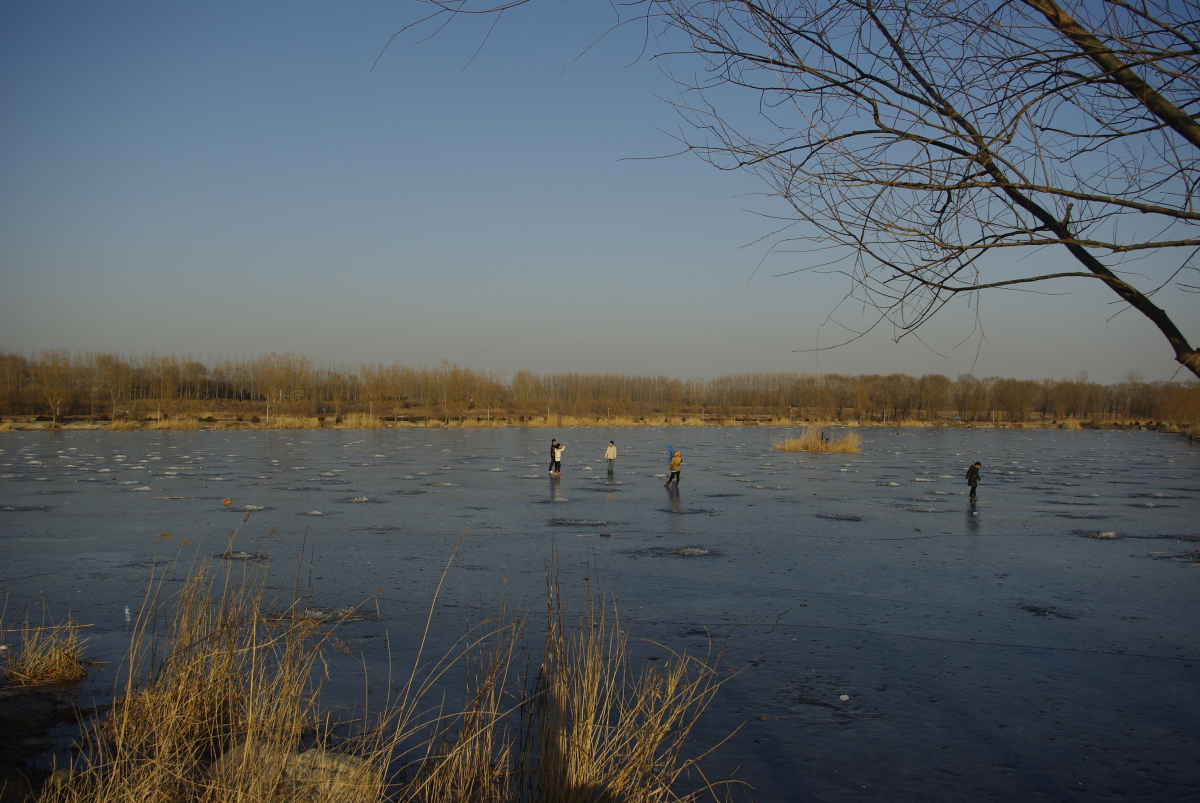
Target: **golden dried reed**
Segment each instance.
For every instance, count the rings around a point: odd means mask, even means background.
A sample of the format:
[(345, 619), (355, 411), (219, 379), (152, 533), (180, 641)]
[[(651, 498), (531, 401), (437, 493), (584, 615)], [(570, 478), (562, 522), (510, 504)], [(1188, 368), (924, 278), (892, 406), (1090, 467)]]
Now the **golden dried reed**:
[(20, 649), (6, 651), (3, 666), (6, 683), (19, 686), (29, 686), (81, 680), (87, 674), (87, 668), (83, 660), (84, 641), (79, 638), (80, 627), (70, 619), (63, 625), (31, 626), (27, 619), (18, 631), (20, 635)]
[(341, 422), (336, 424), (337, 427), (346, 428), (380, 428), (384, 427), (385, 423), (381, 417), (370, 415), (366, 413), (350, 413), (343, 416)]
[(778, 451), (797, 451), (839, 453), (856, 453), (860, 451), (862, 438), (857, 432), (846, 432), (831, 438), (825, 435), (825, 430), (812, 427), (804, 427), (799, 437), (777, 439), (772, 441), (772, 449)]
[[(134, 626), (123, 689), (106, 716), (85, 731), (84, 750), (64, 782), (44, 788), (41, 803), (143, 803), (177, 800), (256, 803), (404, 801), (459, 803), (622, 800), (631, 803), (686, 803), (713, 789), (697, 770), (698, 792), (677, 789), (700, 756), (684, 757), (690, 731), (719, 685), (714, 661), (674, 656), (663, 665), (634, 672), (628, 652), (629, 629), (619, 627), (615, 603), (588, 586), (581, 611), (572, 617), (561, 594), (555, 564), (547, 568), (546, 639), (541, 661), (529, 661), (521, 646), (529, 617), (507, 618), (505, 611), (468, 631), (447, 654), (426, 663), (421, 656), (432, 618), (432, 606), (411, 675), (379, 713), (339, 723), (319, 707), (320, 661), (333, 629), (291, 612), (270, 614), (261, 572), (249, 567), (240, 579), (202, 563), (168, 599), (166, 574)], [(421, 703), (460, 661), (467, 673), (464, 701), (457, 713)]]
[(200, 422), (194, 417), (189, 416), (187, 417), (167, 418), (151, 421), (146, 423), (144, 428), (150, 430), (198, 430), (202, 428)]

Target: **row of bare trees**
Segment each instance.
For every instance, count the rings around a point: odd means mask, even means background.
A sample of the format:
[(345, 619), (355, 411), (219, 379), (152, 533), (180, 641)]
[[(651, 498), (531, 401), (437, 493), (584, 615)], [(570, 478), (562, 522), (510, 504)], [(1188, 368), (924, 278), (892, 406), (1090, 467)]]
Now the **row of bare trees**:
[(942, 419), (1015, 422), (1081, 419), (1191, 422), (1200, 419), (1200, 383), (1146, 382), (1132, 371), (1123, 382), (1102, 386), (1082, 374), (1072, 379), (1038, 381), (961, 375), (954, 379), (934, 374), (914, 378), (903, 374), (847, 376), (833, 374), (749, 373), (685, 380), (665, 376), (565, 373), (542, 375), (520, 370), (509, 380), (499, 374), (463, 368), (445, 361), (435, 368), (361, 363), (358, 367), (319, 365), (302, 356), (272, 353), (252, 360), (226, 360), (209, 364), (193, 359), (159, 355), (128, 357), (96, 352), (44, 351), (32, 356), (0, 351), (0, 415), (36, 415), (135, 418), (218, 412), (340, 416), (350, 411), (388, 418), (504, 417), (523, 421), (558, 415), (605, 418), (665, 416), (698, 416), (719, 419), (756, 416), (809, 420), (932, 421)]

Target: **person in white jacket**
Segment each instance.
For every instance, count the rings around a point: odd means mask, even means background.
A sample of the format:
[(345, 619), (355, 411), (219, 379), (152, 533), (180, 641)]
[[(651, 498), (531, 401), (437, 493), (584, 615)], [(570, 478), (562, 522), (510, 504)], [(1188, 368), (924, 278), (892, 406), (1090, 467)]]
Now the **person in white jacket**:
[(614, 465), (617, 454), (615, 444), (611, 439), (605, 453), (605, 458), (607, 462), (607, 473), (611, 476), (614, 472)]

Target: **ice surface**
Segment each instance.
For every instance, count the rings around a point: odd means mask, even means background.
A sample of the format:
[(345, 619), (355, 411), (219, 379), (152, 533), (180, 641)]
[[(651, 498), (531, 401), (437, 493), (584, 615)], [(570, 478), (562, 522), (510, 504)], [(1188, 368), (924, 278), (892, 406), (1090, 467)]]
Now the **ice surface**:
[[(89, 623), (89, 657), (117, 664), (127, 642), (124, 606), (138, 609), (151, 567), (165, 568), (169, 554), (223, 556), (222, 566), (260, 565), (279, 594), (290, 597), (304, 547), (301, 593), (313, 579), (308, 615), (339, 619), (352, 656), (331, 656), (327, 692), (353, 703), (362, 690), (362, 660), (373, 674), (409, 661), (446, 561), (460, 536), (459, 571), (433, 610), (435, 648), (460, 636), (468, 604), (474, 621), (493, 615), (499, 599), (535, 601), (545, 588), (545, 561), (557, 542), (568, 585), (589, 558), (633, 622), (639, 659), (723, 645), (731, 671), (696, 736), (709, 745), (744, 725), (708, 762), (709, 778), (732, 772), (755, 787), (754, 800), (891, 800), (1181, 798), (1196, 794), (1194, 756), (1200, 753), (1200, 573), (1197, 569), (1200, 454), (1180, 438), (1150, 432), (926, 430), (863, 430), (863, 453), (857, 456), (772, 453), (770, 429), (378, 430), (256, 431), (3, 433), (0, 490), (0, 541), (10, 611), (29, 609)], [(621, 445), (616, 478), (585, 470), (611, 439)], [(79, 690), (89, 705), (112, 690), (112, 670), (97, 668)], [(679, 491), (661, 487), (668, 442), (684, 453)], [(570, 435), (561, 478), (546, 473), (550, 435)], [(985, 465), (977, 503), (967, 501), (963, 474), (976, 459)]]

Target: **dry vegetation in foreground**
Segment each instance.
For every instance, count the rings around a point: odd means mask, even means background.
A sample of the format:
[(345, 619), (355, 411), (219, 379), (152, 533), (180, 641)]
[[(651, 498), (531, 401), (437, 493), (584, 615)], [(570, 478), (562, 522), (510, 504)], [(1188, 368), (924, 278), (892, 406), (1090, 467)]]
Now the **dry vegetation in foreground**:
[[(588, 585), (579, 610), (571, 612), (559, 589), (557, 566), (547, 567), (546, 638), (539, 657), (524, 648), (528, 617), (509, 619), (504, 612), (466, 633), (450, 653), (433, 660), (421, 659), (380, 710), (341, 720), (320, 706), (320, 687), (329, 670), (323, 652), (333, 628), (303, 617), (302, 602), (280, 613), (264, 595), (263, 574), (252, 569), (240, 580), (203, 564), (168, 598), (166, 576), (136, 624), (122, 688), (104, 718), (84, 725), (83, 747), (75, 766), (53, 778), (40, 795), (40, 803), (139, 803), (174, 800), (258, 803), (413, 801), (436, 803), (629, 801), (633, 803), (684, 803), (716, 792), (699, 771), (689, 733), (718, 687), (715, 658), (700, 660), (677, 654), (662, 665), (631, 666), (627, 629), (618, 622), (615, 601)], [(421, 703), (455, 665), (466, 670), (462, 704), (453, 711), (445, 701), (426, 707)]]
[(778, 451), (797, 451), (843, 453), (856, 453), (860, 451), (862, 437), (856, 432), (846, 432), (831, 438), (826, 436), (825, 430), (812, 427), (804, 427), (799, 437), (777, 439), (772, 441), (772, 449)]
[(79, 636), (80, 626), (69, 620), (61, 625), (32, 626), (27, 619), (17, 631), (20, 636), (19, 650), (11, 648), (5, 651), (2, 665), (6, 684), (21, 686), (31, 686), (80, 680), (87, 674), (87, 667), (83, 660), (84, 642)]

